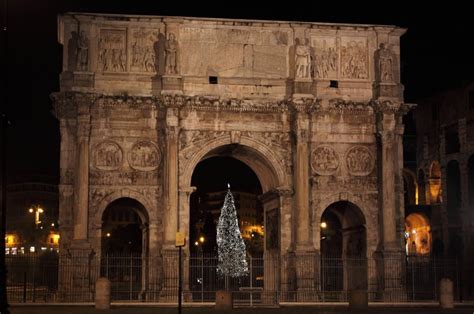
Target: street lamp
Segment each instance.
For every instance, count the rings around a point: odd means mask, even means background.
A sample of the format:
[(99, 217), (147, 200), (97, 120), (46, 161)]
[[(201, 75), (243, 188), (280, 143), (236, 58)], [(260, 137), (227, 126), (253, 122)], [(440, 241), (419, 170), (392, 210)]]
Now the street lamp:
[(37, 230), (39, 228), (37, 227), (41, 224), (40, 215), (44, 213), (44, 210), (38, 205), (34, 206), (33, 206), (29, 209), (29, 213), (34, 213), (35, 215), (35, 224)]

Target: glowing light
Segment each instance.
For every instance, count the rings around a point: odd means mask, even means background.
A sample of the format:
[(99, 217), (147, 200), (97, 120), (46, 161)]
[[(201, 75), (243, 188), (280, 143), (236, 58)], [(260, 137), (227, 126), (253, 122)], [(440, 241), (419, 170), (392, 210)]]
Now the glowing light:
[(199, 238), (199, 242), (204, 243), (205, 239), (204, 236), (202, 236)]
[(110, 237), (111, 235), (111, 233), (106, 233), (106, 237)]
[(33, 211), (33, 208), (30, 208), (29, 211), (31, 213), (33, 213), (34, 209)]
[(197, 240), (194, 244), (196, 245), (194, 246), (198, 246), (199, 244)]
[(320, 226), (322, 227), (320, 228), (324, 228), (323, 229), (327, 227), (327, 223), (325, 222), (321, 222)]

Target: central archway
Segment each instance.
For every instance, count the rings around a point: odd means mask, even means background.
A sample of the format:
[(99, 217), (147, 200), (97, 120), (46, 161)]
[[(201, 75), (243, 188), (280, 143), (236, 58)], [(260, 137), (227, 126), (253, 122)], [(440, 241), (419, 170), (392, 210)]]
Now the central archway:
[[(271, 248), (265, 241), (265, 231), (268, 227), (264, 222), (271, 223), (272, 236), (278, 240), (279, 219), (264, 219), (270, 209), (274, 212), (279, 211), (279, 203), (272, 200), (273, 204), (269, 205), (268, 197), (264, 198), (259, 197), (266, 192), (273, 193), (280, 185), (280, 179), (274, 165), (269, 160), (268, 156), (249, 146), (237, 144), (229, 144), (216, 147), (204, 154), (193, 169), (190, 185), (197, 190), (190, 195), (189, 218), (190, 258), (189, 269), (189, 288), (193, 293), (193, 300), (208, 300), (204, 291), (211, 291), (223, 288), (224, 281), (216, 277), (215, 272), (217, 261), (215, 238), (215, 229), (227, 188), (227, 183), (231, 183), (231, 190), (234, 196), (242, 236), (246, 243), (249, 265), (252, 269), (252, 275), (235, 281), (233, 285), (236, 290), (240, 287), (261, 287), (271, 285), (264, 282), (269, 278), (275, 278), (275, 274), (265, 277), (264, 252), (270, 249), (278, 252), (279, 247), (272, 243)], [(212, 299), (214, 295), (210, 294)]]

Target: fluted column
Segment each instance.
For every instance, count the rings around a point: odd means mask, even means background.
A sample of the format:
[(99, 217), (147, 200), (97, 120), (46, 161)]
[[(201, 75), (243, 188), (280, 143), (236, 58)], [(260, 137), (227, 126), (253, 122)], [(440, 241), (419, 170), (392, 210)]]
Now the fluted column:
[(166, 194), (167, 204), (164, 219), (164, 226), (165, 230), (164, 239), (164, 245), (169, 248), (174, 247), (175, 235), (178, 229), (178, 145), (179, 131), (178, 108), (167, 108), (166, 127), (167, 150), (166, 157)]
[(294, 198), (296, 221), (296, 251), (313, 251), (314, 249), (311, 244), (310, 233), (309, 193), (309, 150), (308, 146), (309, 134), (309, 119), (307, 114), (302, 110), (296, 113), (294, 129), (296, 140), (294, 180), (295, 193)]
[(393, 250), (397, 247), (396, 230), (396, 215), (395, 182), (394, 156), (395, 156), (394, 146), (395, 138), (395, 121), (393, 113), (381, 113), (381, 120), (379, 126), (378, 134), (380, 139), (380, 147), (381, 151), (380, 155), (381, 159), (381, 165), (380, 169), (381, 173), (381, 202), (383, 218), (383, 246), (385, 251), (389, 251)]
[(80, 113), (77, 119), (77, 151), (75, 187), (74, 192), (75, 196), (74, 205), (74, 234), (73, 239), (75, 240), (84, 241), (88, 239), (88, 203), (89, 181), (89, 147), (90, 125), (90, 116), (88, 108), (83, 108), (84, 112)]

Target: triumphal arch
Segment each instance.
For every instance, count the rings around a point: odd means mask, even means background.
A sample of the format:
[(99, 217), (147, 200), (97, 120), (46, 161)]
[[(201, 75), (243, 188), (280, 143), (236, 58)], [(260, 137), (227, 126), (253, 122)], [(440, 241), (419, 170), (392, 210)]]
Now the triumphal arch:
[[(189, 232), (189, 199), (194, 190), (190, 180), (196, 165), (204, 159), (214, 156), (228, 156), (242, 161), (254, 171), (261, 183), (265, 230), (265, 290), (289, 292), (298, 300), (318, 299), (317, 291), (330, 289), (321, 279), (321, 256), (334, 254), (339, 258), (357, 258), (367, 260), (361, 271), (345, 275), (343, 289), (367, 288), (385, 293), (403, 290), (402, 272), (404, 239), (402, 117), (411, 106), (403, 102), (403, 87), (400, 83), (400, 37), (406, 30), (393, 26), (149, 16), (67, 13), (59, 17), (58, 38), (63, 47), (63, 69), (60, 79), (60, 91), (52, 95), (56, 116), (59, 120), (61, 133), (60, 186), (61, 265), (71, 265), (82, 258), (90, 262), (61, 273), (64, 291), (78, 291), (87, 298), (95, 277), (100, 275), (100, 267), (91, 262), (103, 255), (104, 220), (108, 208), (125, 200), (122, 206), (132, 206), (141, 225), (143, 258), (157, 255), (157, 260), (141, 263), (141, 298), (158, 300), (173, 293), (176, 284), (169, 278), (177, 265), (169, 257), (175, 253), (176, 231)], [(338, 227), (339, 247), (327, 242), (326, 223)]]

